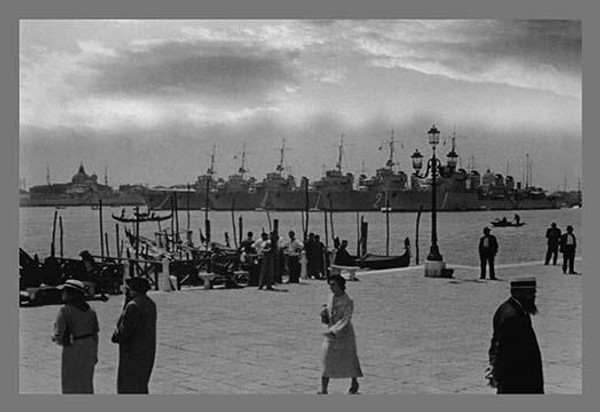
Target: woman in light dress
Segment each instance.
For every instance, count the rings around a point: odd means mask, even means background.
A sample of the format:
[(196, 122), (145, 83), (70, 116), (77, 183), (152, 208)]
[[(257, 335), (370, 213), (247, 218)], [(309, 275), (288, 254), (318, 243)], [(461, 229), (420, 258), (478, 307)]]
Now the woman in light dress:
[(99, 327), (96, 313), (85, 300), (85, 286), (80, 280), (66, 280), (63, 291), (63, 300), (65, 304), (59, 311), (54, 327), (53, 341), (62, 347), (61, 378), (62, 394), (90, 394), (94, 393), (93, 381), (94, 369), (98, 359), (98, 337)]
[(327, 325), (327, 329), (324, 333), (325, 338), (323, 344), (321, 390), (318, 394), (328, 394), (329, 378), (351, 378), (350, 394), (358, 393), (359, 386), (357, 377), (363, 377), (358, 357), (354, 330), (351, 321), (353, 309), (353, 299), (345, 293), (345, 279), (339, 275), (332, 275), (328, 281), (332, 294), (330, 295), (328, 304), (324, 306), (321, 312), (321, 322)]

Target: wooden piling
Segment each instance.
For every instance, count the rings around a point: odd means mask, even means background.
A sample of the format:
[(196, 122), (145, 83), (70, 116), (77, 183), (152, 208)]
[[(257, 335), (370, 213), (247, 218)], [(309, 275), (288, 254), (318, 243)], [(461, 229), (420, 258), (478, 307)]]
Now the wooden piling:
[(303, 234), (304, 242), (305, 244), (307, 240), (307, 236), (309, 229), (309, 218), (310, 214), (309, 193), (309, 181), (307, 177), (303, 177), (302, 180), (303, 180), (305, 196), (305, 215), (303, 223), (304, 223), (303, 228)]
[(104, 235), (106, 246), (106, 257), (109, 258), (110, 258), (109, 244), (108, 239), (108, 233), (104, 233)]
[(267, 216), (269, 227), (269, 232), (272, 232), (273, 230), (272, 223), (269, 211), (270, 210), (266, 209), (265, 210)]
[(233, 238), (236, 249), (238, 248), (237, 232), (236, 228), (235, 215), (235, 195), (232, 200), (231, 211), (232, 228), (233, 232)]
[(364, 221), (362, 222), (361, 223), (361, 238), (362, 242), (361, 247), (362, 248), (361, 252), (361, 256), (365, 256), (367, 253), (368, 247), (367, 249), (368, 233), (368, 222)]
[(100, 236), (101, 256), (102, 261), (104, 258), (104, 242), (103, 235), (104, 231), (103, 230), (103, 218), (102, 203), (102, 199), (98, 199), (99, 209), (99, 222)]
[(327, 210), (325, 210), (323, 211), (324, 215), (324, 228), (325, 246), (327, 250), (328, 248), (328, 223)]
[(190, 227), (190, 185), (188, 182), (187, 187), (187, 194), (186, 205), (187, 223), (187, 230), (189, 233)]
[(210, 246), (211, 236), (211, 224), (209, 219), (206, 219), (205, 222), (206, 241), (206, 250), (208, 250)]
[(54, 257), (55, 255), (55, 239), (56, 225), (58, 212), (55, 209), (54, 214), (52, 232), (52, 236), (50, 252), (51, 257)]
[(419, 266), (419, 230), (420, 220), (423, 208), (423, 207), (424, 206), (420, 205), (417, 215), (416, 221), (416, 225), (415, 246), (415, 264)]
[(386, 256), (389, 256), (389, 251), (390, 231), (390, 211), (388, 194), (386, 191), (385, 196), (386, 200), (385, 204), (386, 226)]
[(59, 220), (60, 238), (60, 257), (62, 258), (64, 257), (63, 250), (63, 231), (62, 216), (59, 216)]
[(119, 228), (118, 224), (115, 224), (116, 245), (117, 251), (117, 257), (120, 258), (122, 257), (122, 249), (120, 246), (119, 232)]
[(356, 255), (359, 256), (360, 256), (360, 249), (361, 239), (360, 230), (359, 213), (360, 212), (356, 211), (356, 226), (357, 240)]
[(335, 233), (334, 226), (333, 215), (334, 211), (333, 210), (333, 206), (332, 201), (330, 196), (329, 200), (330, 210), (330, 217), (331, 233), (332, 239), (335, 245)]
[(243, 240), (243, 217), (240, 215), (238, 218), (239, 239), (239, 243), (240, 247), (241, 247)]

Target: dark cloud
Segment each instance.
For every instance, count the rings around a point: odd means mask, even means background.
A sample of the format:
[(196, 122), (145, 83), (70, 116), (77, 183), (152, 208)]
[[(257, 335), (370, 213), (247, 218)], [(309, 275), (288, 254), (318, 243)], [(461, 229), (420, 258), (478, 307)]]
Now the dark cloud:
[(249, 102), (256, 104), (267, 100), (271, 93), (283, 90), (286, 85), (294, 84), (296, 80), (294, 60), (297, 56), (294, 52), (290, 52), (262, 49), (256, 47), (235, 45), (219, 42), (185, 43), (180, 41), (145, 46), (142, 50), (121, 51), (117, 57), (96, 59), (90, 67), (93, 71), (92, 75), (84, 79), (85, 85), (92, 93), (131, 96), (195, 96), (223, 103), (232, 102), (240, 103)]
[[(579, 76), (581, 71), (581, 46), (582, 34), (580, 21), (538, 20), (513, 20), (483, 21), (469, 21), (441, 22), (439, 27), (428, 22), (387, 21), (372, 25), (364, 26), (360, 38), (371, 42), (367, 49), (372, 51), (380, 61), (389, 58), (390, 65), (403, 65), (410, 62), (412, 67), (427, 63), (440, 65), (463, 75), (474, 75), (484, 73), (500, 63), (519, 64), (534, 71), (544, 67), (551, 67), (556, 73), (571, 76)], [(373, 46), (378, 44), (382, 47), (377, 48)]]

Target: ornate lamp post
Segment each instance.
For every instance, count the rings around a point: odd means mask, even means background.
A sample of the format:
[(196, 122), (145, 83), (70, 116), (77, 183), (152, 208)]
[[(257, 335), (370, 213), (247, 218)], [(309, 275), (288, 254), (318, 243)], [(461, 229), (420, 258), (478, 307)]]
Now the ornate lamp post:
[[(446, 270), (444, 261), (439, 251), (437, 240), (437, 176), (438, 170), (441, 175), (441, 163), (436, 157), (436, 147), (439, 143), (440, 137), (440, 133), (434, 124), (428, 132), (429, 142), (432, 148), (432, 157), (428, 162), (427, 169), (424, 175), (420, 175), (420, 171), (422, 167), (423, 157), (417, 150), (411, 157), (415, 171), (415, 175), (420, 178), (426, 177), (431, 169), (431, 211), (432, 215), (431, 236), (431, 242), (430, 251), (425, 263), (425, 276), (430, 277), (452, 277), (452, 271)], [(449, 155), (449, 165), (452, 169), (451, 160), (456, 166), (456, 157)]]

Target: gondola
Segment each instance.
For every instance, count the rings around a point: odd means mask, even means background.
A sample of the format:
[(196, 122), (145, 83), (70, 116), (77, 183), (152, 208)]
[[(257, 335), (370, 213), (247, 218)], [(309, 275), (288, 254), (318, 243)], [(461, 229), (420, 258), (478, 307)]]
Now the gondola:
[(358, 264), (361, 268), (372, 269), (386, 269), (408, 267), (410, 263), (410, 251), (406, 250), (404, 254), (400, 255), (396, 255), (388, 256), (384, 255), (368, 254), (361, 258), (356, 260)]
[(161, 216), (159, 216), (152, 214), (144, 216), (139, 214), (137, 217), (129, 217), (117, 216), (112, 214), (113, 219), (123, 223), (147, 222), (157, 222), (167, 220), (171, 218), (172, 214)]

